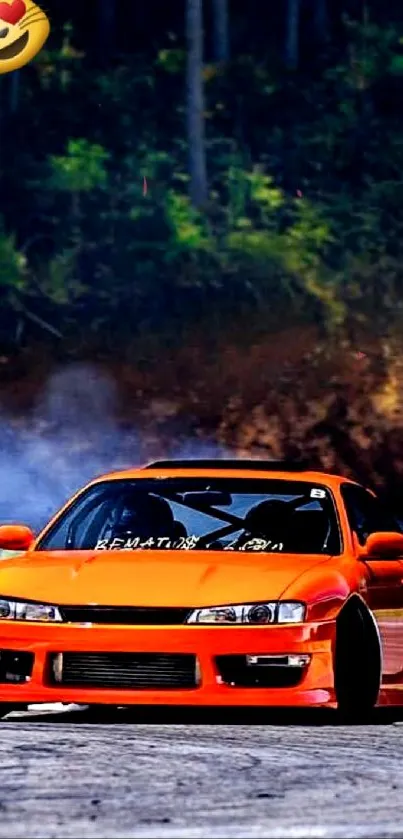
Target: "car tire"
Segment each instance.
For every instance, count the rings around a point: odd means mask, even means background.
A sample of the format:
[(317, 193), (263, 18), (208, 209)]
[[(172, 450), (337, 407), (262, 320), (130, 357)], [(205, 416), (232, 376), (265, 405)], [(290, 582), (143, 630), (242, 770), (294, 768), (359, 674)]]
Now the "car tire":
[(336, 625), (336, 637), (334, 667), (335, 690), (339, 715), (344, 722), (351, 723), (368, 722), (379, 697), (382, 677), (382, 650), (378, 628), (374, 617), (358, 597), (352, 597), (339, 614)]
[(91, 721), (96, 722), (107, 722), (116, 719), (118, 708), (119, 706), (115, 705), (103, 704), (91, 704), (87, 706), (87, 710), (86, 712)]

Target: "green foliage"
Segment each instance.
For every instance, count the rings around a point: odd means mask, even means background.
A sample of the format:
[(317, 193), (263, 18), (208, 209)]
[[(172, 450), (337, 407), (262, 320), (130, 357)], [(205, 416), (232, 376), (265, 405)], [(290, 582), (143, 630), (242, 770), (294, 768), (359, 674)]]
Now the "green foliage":
[[(75, 25), (61, 26), (61, 40), (41, 52), (24, 78), (12, 129), (3, 135), (0, 156), (4, 200), (4, 227), (0, 227), (0, 284), (7, 323), (27, 302), (35, 317), (68, 329), (73, 341), (104, 340), (111, 349), (140, 333), (179, 335), (182, 324), (205, 319), (208, 325), (248, 313), (249, 322), (264, 316), (321, 322), (325, 329), (351, 334), (357, 327), (380, 331), (399, 328), (402, 313), (401, 290), (403, 257), (403, 146), (401, 138), (401, 99), (403, 91), (403, 33), (399, 15), (386, 21), (371, 14), (360, 20), (346, 20), (318, 64), (311, 55), (299, 74), (285, 74), (274, 38), (260, 50), (259, 22), (254, 21), (246, 48), (225, 67), (206, 59), (205, 82), (210, 203), (204, 214), (194, 211), (188, 197), (187, 150), (185, 140), (185, 54), (181, 32), (149, 37), (144, 53), (126, 54), (106, 69), (75, 45)], [(248, 27), (247, 10), (234, 26)]]
[(107, 181), (107, 174), (105, 166), (109, 158), (108, 152), (100, 145), (91, 143), (85, 139), (70, 139), (67, 144), (66, 154), (62, 156), (51, 155), (49, 162), (51, 169), (51, 174), (49, 180), (49, 186), (55, 190), (70, 192), (86, 192), (106, 186)]
[(183, 71), (186, 61), (186, 52), (182, 49), (175, 49), (163, 49), (158, 54), (157, 61), (157, 65), (168, 73), (176, 74), (181, 71)]
[(27, 280), (26, 271), (26, 257), (17, 249), (14, 235), (5, 234), (2, 221), (0, 224), (0, 289), (5, 289), (21, 291), (25, 288)]
[(76, 276), (77, 260), (77, 250), (74, 248), (68, 248), (57, 253), (48, 262), (45, 276), (39, 282), (40, 289), (49, 301), (59, 306), (64, 306), (85, 294), (86, 289), (85, 285), (81, 284)]
[(210, 249), (214, 245), (208, 234), (207, 226), (201, 214), (193, 208), (187, 195), (178, 192), (170, 188), (167, 192), (165, 200), (165, 210), (166, 218), (171, 234), (167, 255), (170, 259), (174, 259), (181, 253), (197, 254), (197, 252)]

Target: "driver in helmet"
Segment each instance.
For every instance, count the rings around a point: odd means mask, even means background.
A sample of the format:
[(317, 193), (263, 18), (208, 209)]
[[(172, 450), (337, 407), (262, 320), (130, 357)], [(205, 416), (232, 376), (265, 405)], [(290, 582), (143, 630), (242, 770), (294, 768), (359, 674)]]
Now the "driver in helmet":
[(253, 550), (258, 539), (267, 543), (267, 550), (284, 550), (284, 546), (289, 540), (293, 511), (288, 503), (279, 499), (270, 499), (262, 502), (251, 509), (245, 517), (243, 531), (234, 547), (236, 551), (241, 548)]

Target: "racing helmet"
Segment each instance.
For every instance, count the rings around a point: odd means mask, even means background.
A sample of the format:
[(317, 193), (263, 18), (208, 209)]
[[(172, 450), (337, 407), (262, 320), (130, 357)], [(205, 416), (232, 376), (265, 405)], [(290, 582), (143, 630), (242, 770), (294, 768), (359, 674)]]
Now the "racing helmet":
[(265, 538), (274, 541), (284, 541), (285, 537), (289, 535), (288, 531), (290, 526), (291, 517), (294, 511), (290, 506), (288, 502), (278, 499), (268, 499), (253, 507), (247, 514), (244, 521), (244, 531), (248, 538)]
[(115, 527), (115, 535), (120, 536), (128, 533), (145, 538), (152, 536), (170, 536), (173, 529), (174, 517), (169, 504), (166, 500), (160, 497), (147, 494), (143, 492), (134, 492), (124, 498), (124, 507), (118, 523)]

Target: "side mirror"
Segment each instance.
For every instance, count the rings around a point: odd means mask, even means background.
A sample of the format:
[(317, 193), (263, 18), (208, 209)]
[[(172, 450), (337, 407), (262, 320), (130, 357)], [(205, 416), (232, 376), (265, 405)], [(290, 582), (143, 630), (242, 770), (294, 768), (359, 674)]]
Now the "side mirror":
[(22, 525), (2, 525), (0, 528), (0, 550), (19, 551), (24, 551), (29, 549), (35, 539), (35, 535), (29, 527)]
[(403, 556), (403, 534), (395, 532), (377, 532), (370, 535), (367, 539), (365, 545), (365, 554), (368, 558), (391, 559)]

